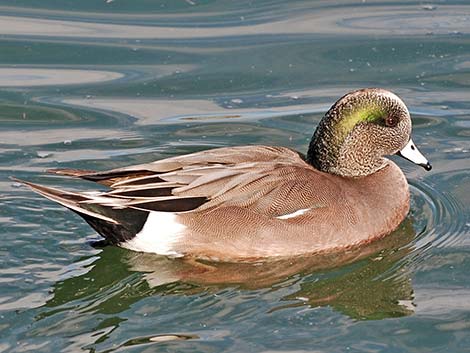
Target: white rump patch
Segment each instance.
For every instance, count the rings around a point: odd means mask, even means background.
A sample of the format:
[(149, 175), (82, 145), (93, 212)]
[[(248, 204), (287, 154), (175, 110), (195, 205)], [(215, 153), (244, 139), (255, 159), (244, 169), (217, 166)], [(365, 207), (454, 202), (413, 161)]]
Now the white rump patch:
[(156, 254), (177, 257), (181, 257), (183, 255), (175, 251), (173, 247), (177, 241), (181, 239), (182, 235), (186, 228), (187, 227), (177, 221), (177, 217), (176, 213), (151, 211), (141, 231), (132, 239), (119, 245), (123, 247), (132, 250), (141, 252), (156, 253)]
[(298, 216), (302, 215), (309, 210), (311, 209), (309, 208), (305, 209), (301, 209), (289, 214), (283, 215), (276, 217), (278, 219), (287, 219), (294, 218)]

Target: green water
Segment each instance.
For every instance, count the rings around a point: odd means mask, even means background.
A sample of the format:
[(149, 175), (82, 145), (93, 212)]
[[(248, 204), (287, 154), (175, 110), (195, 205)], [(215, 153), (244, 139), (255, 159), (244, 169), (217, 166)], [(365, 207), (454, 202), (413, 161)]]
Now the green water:
[[(0, 352), (8, 352), (370, 352), (469, 352), (470, 343), (470, 162), (470, 4), (466, 1), (219, 1), (181, 0), (163, 1), (19, 0), (0, 2), (0, 220), (2, 228), (0, 251)], [(325, 111), (338, 97), (355, 88), (380, 86), (398, 93), (409, 107), (414, 119), (413, 139), (435, 167), (429, 173), (403, 160), (397, 160), (409, 178), (412, 195), (412, 212), (399, 229), (381, 242), (348, 254), (265, 264), (195, 264), (111, 247), (96, 249), (89, 244), (100, 237), (75, 215), (8, 180), (9, 175), (62, 188), (85, 190), (95, 185), (44, 174), (46, 168), (67, 167), (104, 170), (214, 147), (247, 144), (285, 145), (305, 152), (313, 130)]]

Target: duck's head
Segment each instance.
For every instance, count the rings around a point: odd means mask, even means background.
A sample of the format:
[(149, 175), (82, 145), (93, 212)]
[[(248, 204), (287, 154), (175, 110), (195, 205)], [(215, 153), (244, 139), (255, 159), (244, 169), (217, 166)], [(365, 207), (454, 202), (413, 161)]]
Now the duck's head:
[(333, 105), (320, 122), (310, 144), (307, 156), (307, 161), (319, 170), (338, 175), (349, 177), (365, 176), (373, 173), (387, 165), (384, 156), (398, 154), (430, 171), (431, 166), (427, 160), (419, 151), (411, 140), (411, 131), (412, 127), (410, 115), (406, 106), (400, 98), (387, 90), (375, 88), (370, 88), (351, 92), (341, 98)]

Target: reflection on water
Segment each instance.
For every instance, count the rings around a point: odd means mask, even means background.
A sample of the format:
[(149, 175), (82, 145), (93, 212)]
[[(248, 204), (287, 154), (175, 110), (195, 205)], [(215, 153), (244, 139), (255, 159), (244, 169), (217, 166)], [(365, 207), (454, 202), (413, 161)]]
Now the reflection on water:
[[(121, 24), (98, 23), (106, 21), (106, 15), (94, 22), (83, 22), (79, 20), (67, 21), (11, 16), (0, 16), (0, 26), (4, 35), (94, 38), (148, 38), (169, 39), (223, 37), (238, 35), (250, 35), (254, 33), (285, 34), (301, 34), (305, 33), (328, 34), (368, 34), (372, 29), (375, 35), (391, 35), (469, 34), (469, 20), (470, 5), (454, 6), (441, 6), (434, 8), (431, 17), (427, 8), (414, 5), (402, 6), (382, 6), (378, 7), (373, 4), (364, 3), (355, 11), (346, 12), (343, 7), (329, 6), (325, 1), (323, 5), (319, 4), (322, 11), (315, 12), (303, 5), (292, 6), (283, 8), (283, 12), (291, 12), (288, 18), (272, 11), (270, 16), (251, 21), (250, 15), (241, 11), (234, 15), (239, 21), (234, 23), (201, 21), (201, 17), (188, 14), (176, 15), (131, 16), (116, 18)], [(219, 12), (205, 14), (207, 19), (224, 16)], [(151, 21), (153, 25), (145, 25)]]
[(123, 77), (123, 74), (102, 71), (82, 70), (47, 69), (15, 68), (0, 68), (0, 87), (4, 86), (11, 87), (26, 87), (52, 85), (61, 85), (80, 84), (101, 82), (113, 80)]
[[(75, 352), (144, 351), (346, 351), (354, 352), (465, 351), (468, 346), (470, 246), (470, 170), (469, 166), (470, 106), (468, 91), (470, 70), (470, 5), (463, 1), (430, 2), (390, 1), (361, 2), (349, 0), (304, 2), (207, 0), (175, 1), (4, 1), (0, 1), (0, 215), (3, 242), (0, 248), (0, 351)], [(287, 146), (305, 152), (314, 129), (326, 109), (346, 91), (371, 86), (388, 88), (399, 94), (409, 106), (414, 120), (414, 140), (435, 167), (429, 174), (404, 161), (397, 160), (410, 181), (412, 195), (411, 214), (398, 231), (376, 243), (341, 254), (254, 264), (220, 264), (174, 260), (112, 247), (96, 250), (86, 242), (97, 238), (80, 219), (8, 180), (11, 175), (64, 188), (90, 189), (90, 184), (42, 174), (46, 168), (66, 167), (104, 170), (215, 147), (248, 144), (270, 144)]]
[[(102, 333), (97, 335), (95, 343), (104, 342), (110, 333), (124, 321), (118, 316), (144, 298), (155, 296), (188, 296), (200, 303), (191, 309), (202, 314), (206, 305), (215, 305), (218, 297), (230, 296), (226, 289), (240, 288), (262, 296), (279, 292), (278, 288), (292, 287), (287, 295), (280, 295), (281, 303), (270, 308), (269, 312), (306, 305), (314, 307), (329, 306), (355, 319), (380, 319), (413, 314), (413, 289), (408, 275), (396, 277), (393, 273), (406, 271), (401, 260), (410, 252), (409, 243), (416, 235), (411, 220), (406, 220), (396, 231), (389, 236), (371, 245), (342, 253), (253, 264), (219, 263), (202, 262), (194, 260), (171, 259), (151, 254), (137, 253), (113, 247), (104, 248), (95, 261), (86, 265), (89, 270), (85, 273), (54, 284), (53, 297), (45, 303), (47, 308), (35, 319), (41, 321), (67, 314), (67, 322), (71, 311), (76, 313), (75, 320), (86, 320), (87, 316), (101, 314), (114, 315), (114, 319), (98, 326)], [(128, 346), (175, 340), (198, 338), (197, 334), (189, 335), (164, 335), (149, 337), (137, 337), (122, 345)], [(52, 326), (47, 325), (48, 335), (62, 332), (65, 321), (61, 320)], [(337, 271), (331, 271), (332, 267), (344, 266), (352, 262), (356, 263)], [(202, 300), (211, 292), (216, 300)], [(270, 290), (263, 294), (262, 289)], [(38, 333), (46, 334), (40, 329)]]
[[(351, 291), (367, 289), (366, 278), (373, 282), (377, 280), (376, 276), (389, 269), (408, 253), (409, 249), (405, 247), (416, 235), (409, 219), (400, 228), (388, 237), (368, 246), (350, 250), (346, 252), (308, 257), (293, 258), (277, 261), (261, 262), (256, 264), (218, 263), (203, 262), (194, 260), (174, 260), (143, 253), (125, 252), (125, 259), (130, 271), (145, 273), (144, 277), (151, 288), (179, 282), (195, 285), (199, 287), (209, 285), (214, 290), (233, 285), (248, 289), (269, 288), (284, 281), (292, 276), (300, 273), (304, 275), (341, 266), (368, 257), (367, 265), (362, 264), (355, 266), (343, 276), (325, 279), (319, 282), (325, 286), (323, 300), (312, 299), (309, 303), (313, 305), (331, 305), (337, 300), (336, 296), (341, 291), (340, 287), (344, 286)], [(310, 290), (302, 289), (289, 297), (295, 298), (308, 298)], [(400, 297), (393, 298), (393, 290), (386, 294), (391, 296), (390, 305), (396, 304)], [(379, 281), (378, 286), (394, 285), (393, 281)], [(380, 306), (372, 306), (373, 310), (381, 312)], [(361, 285), (350, 285), (355, 281), (361, 281)], [(356, 304), (368, 306), (367, 301)], [(363, 295), (356, 295), (350, 297), (363, 298)], [(190, 292), (194, 293), (195, 288), (190, 288)], [(312, 296), (321, 295), (319, 291)], [(370, 266), (375, 269), (369, 271)], [(173, 293), (171, 288), (168, 293)], [(348, 306), (354, 306), (353, 302)]]

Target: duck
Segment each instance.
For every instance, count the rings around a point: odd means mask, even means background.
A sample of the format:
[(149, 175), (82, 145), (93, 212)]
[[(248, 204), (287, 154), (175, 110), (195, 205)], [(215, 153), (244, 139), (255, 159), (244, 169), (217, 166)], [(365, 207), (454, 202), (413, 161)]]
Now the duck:
[(408, 214), (410, 207), (410, 195), (407, 180), (401, 169), (386, 156), (398, 155), (430, 171), (432, 167), (411, 139), (412, 121), (406, 105), (396, 94), (382, 88), (367, 88), (350, 92), (342, 97), (327, 111), (314, 132), (306, 154), (287, 147), (262, 145), (223, 147), (105, 171), (97, 171), (74, 169), (53, 169), (47, 171), (57, 175), (74, 177), (98, 183), (108, 188), (104, 191), (72, 192), (16, 179), (37, 193), (75, 212), (103, 237), (106, 244), (115, 245), (135, 251), (153, 253), (164, 256), (225, 262), (245, 262), (338, 252), (362, 246), (384, 237), (396, 229)]

